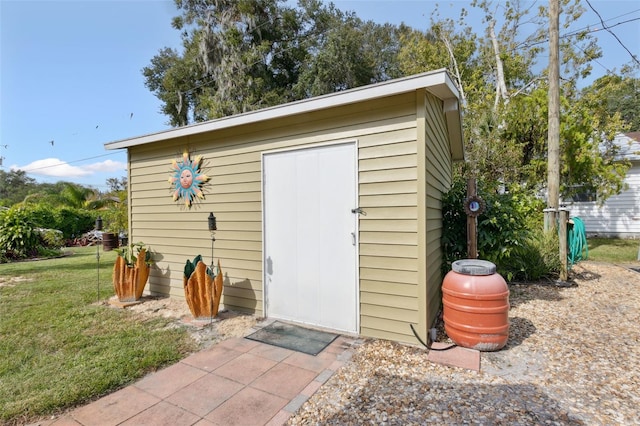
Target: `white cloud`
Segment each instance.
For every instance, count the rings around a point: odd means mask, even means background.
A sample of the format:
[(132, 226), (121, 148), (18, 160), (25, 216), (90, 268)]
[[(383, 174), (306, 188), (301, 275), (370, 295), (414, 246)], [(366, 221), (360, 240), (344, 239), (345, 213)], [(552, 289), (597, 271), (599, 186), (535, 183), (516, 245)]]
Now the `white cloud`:
[(119, 172), (123, 171), (127, 169), (127, 165), (122, 162), (110, 160), (104, 160), (106, 161), (91, 164), (81, 167), (84, 169), (92, 173), (101, 172), (111, 173), (109, 172)]
[(78, 166), (71, 165), (57, 158), (46, 158), (48, 159), (37, 160), (24, 166), (13, 165), (9, 169), (16, 170), (22, 170), (28, 174), (60, 178), (75, 178), (91, 176), (97, 173), (106, 173), (126, 170), (126, 163), (111, 160)]

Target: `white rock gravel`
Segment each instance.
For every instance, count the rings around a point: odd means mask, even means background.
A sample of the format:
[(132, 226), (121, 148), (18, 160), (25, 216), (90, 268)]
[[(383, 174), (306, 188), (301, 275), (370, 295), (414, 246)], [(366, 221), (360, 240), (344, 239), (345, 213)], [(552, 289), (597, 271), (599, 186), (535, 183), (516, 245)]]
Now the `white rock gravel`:
[(356, 349), (351, 361), (346, 364), (309, 399), (288, 422), (289, 425), (314, 424), (382, 424), (395, 425), (428, 424), (545, 425), (627, 425), (640, 424), (640, 288), (640, 273), (626, 267), (582, 261), (570, 273), (571, 287), (535, 284), (510, 285), (510, 336), (506, 346), (498, 352), (483, 352), (481, 356), (481, 372), (476, 372), (429, 363), (425, 348), (408, 346), (381, 340), (368, 340)]

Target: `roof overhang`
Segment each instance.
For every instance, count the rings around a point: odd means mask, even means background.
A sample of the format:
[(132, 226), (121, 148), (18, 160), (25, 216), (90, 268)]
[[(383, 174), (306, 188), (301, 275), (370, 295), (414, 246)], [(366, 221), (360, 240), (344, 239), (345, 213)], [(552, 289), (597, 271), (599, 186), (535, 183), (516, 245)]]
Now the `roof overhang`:
[(426, 90), (444, 102), (444, 108), (449, 134), (451, 150), (453, 161), (464, 159), (462, 137), (461, 114), (459, 107), (459, 93), (451, 78), (445, 69), (438, 70), (343, 91), (231, 116), (141, 136), (110, 142), (104, 145), (107, 150), (123, 149), (208, 132), (253, 124), (260, 122), (327, 109), (400, 94), (422, 89)]

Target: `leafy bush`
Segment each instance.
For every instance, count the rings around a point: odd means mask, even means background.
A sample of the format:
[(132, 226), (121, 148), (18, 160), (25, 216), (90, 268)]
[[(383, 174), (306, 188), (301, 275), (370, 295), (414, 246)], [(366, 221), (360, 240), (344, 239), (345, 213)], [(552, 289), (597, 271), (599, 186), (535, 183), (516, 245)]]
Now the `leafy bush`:
[[(543, 201), (539, 199), (518, 185), (512, 185), (500, 191), (498, 185), (478, 183), (478, 195), (486, 202), (486, 209), (478, 218), (478, 231), (477, 244), (479, 257), (495, 263), (498, 271), (509, 281), (516, 279), (538, 279), (558, 271), (555, 260), (559, 263), (558, 256), (550, 254), (549, 249), (553, 243), (541, 237)], [(467, 234), (466, 223), (467, 217), (464, 210), (464, 201), (466, 197), (466, 182), (461, 178), (456, 178), (452, 187), (443, 197), (443, 227), (442, 244), (444, 253), (442, 266), (444, 274), (451, 269), (451, 263), (456, 260), (467, 258)]]
[(55, 209), (49, 205), (41, 203), (39, 204), (31, 204), (25, 205), (26, 212), (28, 212), (33, 224), (38, 227), (49, 229), (58, 229), (55, 218)]
[(94, 228), (95, 218), (97, 216), (96, 212), (70, 207), (54, 207), (48, 204), (42, 203), (37, 204), (29, 204), (24, 207), (30, 218), (32, 224), (36, 227), (48, 229), (55, 229), (61, 231), (64, 239), (68, 239), (79, 236), (88, 231)]
[(63, 207), (62, 208), (56, 209), (54, 213), (54, 228), (58, 229), (63, 232), (64, 238), (68, 239), (70, 238), (77, 237), (94, 228), (96, 214), (89, 211), (75, 208)]
[(38, 231), (44, 246), (48, 248), (55, 248), (53, 249), (64, 247), (65, 243), (65, 239), (62, 232), (58, 230), (54, 229), (49, 229), (39, 228)]
[(127, 233), (128, 231), (128, 218), (127, 195), (127, 191), (119, 191), (114, 194), (119, 200), (109, 203), (106, 209), (102, 210), (101, 214), (104, 221), (105, 231), (117, 234), (122, 232)]
[(23, 258), (36, 255), (40, 244), (40, 235), (35, 227), (27, 210), (23, 208), (13, 207), (0, 213), (0, 250), (5, 258)]
[(64, 245), (64, 239), (61, 231), (53, 229), (44, 229), (38, 226), (33, 219), (39, 217), (29, 208), (15, 206), (7, 210), (0, 211), (0, 263), (5, 263), (11, 260), (15, 260), (33, 257), (48, 257), (55, 256), (60, 254), (60, 250)]
[(535, 234), (520, 247), (514, 250), (510, 258), (510, 262), (502, 265), (502, 274), (511, 281), (515, 280), (522, 281), (537, 281), (545, 278), (558, 277), (561, 267), (559, 253), (559, 241), (557, 233), (548, 233), (540, 232)]

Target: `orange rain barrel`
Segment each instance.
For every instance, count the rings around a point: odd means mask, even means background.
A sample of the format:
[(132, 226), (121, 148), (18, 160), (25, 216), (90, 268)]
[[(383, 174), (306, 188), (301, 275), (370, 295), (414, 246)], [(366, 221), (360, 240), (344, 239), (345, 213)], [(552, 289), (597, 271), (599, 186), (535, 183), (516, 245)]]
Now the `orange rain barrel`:
[(465, 259), (453, 262), (451, 271), (445, 276), (442, 287), (443, 297), (443, 317), (445, 325), (445, 330), (450, 339), (459, 346), (484, 351), (494, 351), (503, 348), (508, 340), (509, 328), (508, 312), (510, 307), (509, 302), (509, 290), (506, 282), (501, 275), (496, 273), (496, 265), (488, 261), (473, 259)]

